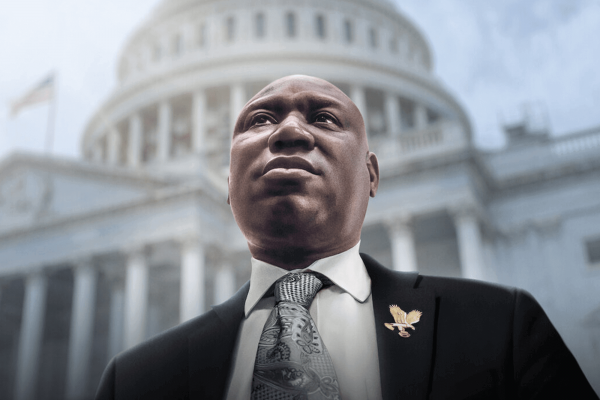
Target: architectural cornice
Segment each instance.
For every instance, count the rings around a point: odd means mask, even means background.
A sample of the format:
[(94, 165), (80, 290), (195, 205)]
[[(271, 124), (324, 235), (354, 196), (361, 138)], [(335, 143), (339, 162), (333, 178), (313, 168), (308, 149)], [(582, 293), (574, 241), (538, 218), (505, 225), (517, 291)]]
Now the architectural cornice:
[(104, 164), (93, 163), (76, 159), (69, 159), (30, 153), (22, 153), (18, 152), (9, 154), (6, 158), (0, 160), (0, 178), (5, 174), (14, 169), (24, 167), (35, 167), (42, 168), (47, 172), (53, 171), (66, 173), (70, 175), (80, 175), (88, 179), (93, 176), (120, 182), (153, 188), (166, 186), (172, 183), (169, 179), (162, 178), (145, 170), (108, 166)]
[[(69, 225), (80, 224), (104, 218), (113, 215), (126, 213), (139, 208), (148, 206), (157, 205), (179, 200), (188, 197), (194, 197), (207, 199), (215, 206), (221, 209), (222, 215), (231, 214), (222, 194), (218, 189), (212, 190), (212, 186), (205, 179), (201, 179), (194, 182), (161, 189), (155, 191), (150, 195), (143, 198), (113, 206), (94, 210), (86, 213), (71, 215), (47, 221), (41, 221), (34, 226), (18, 228), (4, 233), (0, 233), (0, 241), (9, 240), (28, 235), (51, 230), (62, 228)], [(231, 215), (231, 223), (234, 219)]]

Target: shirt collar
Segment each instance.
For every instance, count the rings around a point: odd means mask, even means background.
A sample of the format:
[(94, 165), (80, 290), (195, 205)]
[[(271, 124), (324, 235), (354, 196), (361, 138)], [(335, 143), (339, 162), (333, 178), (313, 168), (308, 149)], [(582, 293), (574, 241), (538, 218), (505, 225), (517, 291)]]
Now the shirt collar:
[[(294, 271), (298, 272), (311, 271), (318, 272), (324, 275), (336, 285), (349, 294), (356, 300), (362, 303), (366, 301), (371, 292), (371, 282), (359, 252), (360, 240), (355, 246), (341, 253), (318, 260), (306, 268)], [(245, 304), (245, 317), (249, 315), (260, 300), (266, 293), (275, 281), (287, 274), (289, 271), (265, 262), (252, 258), (251, 261), (252, 267), (249, 292)]]

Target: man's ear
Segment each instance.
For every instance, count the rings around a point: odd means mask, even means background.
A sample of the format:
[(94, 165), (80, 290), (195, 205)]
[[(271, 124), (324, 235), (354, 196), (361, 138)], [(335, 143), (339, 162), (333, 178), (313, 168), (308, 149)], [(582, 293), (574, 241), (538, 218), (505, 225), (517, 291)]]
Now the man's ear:
[(227, 184), (228, 188), (227, 199), (226, 201), (228, 205), (230, 205), (229, 190), (229, 175), (227, 178)]
[(379, 180), (379, 171), (378, 160), (375, 154), (371, 152), (367, 152), (367, 168), (369, 172), (370, 178), (370, 196), (375, 197), (378, 188)]

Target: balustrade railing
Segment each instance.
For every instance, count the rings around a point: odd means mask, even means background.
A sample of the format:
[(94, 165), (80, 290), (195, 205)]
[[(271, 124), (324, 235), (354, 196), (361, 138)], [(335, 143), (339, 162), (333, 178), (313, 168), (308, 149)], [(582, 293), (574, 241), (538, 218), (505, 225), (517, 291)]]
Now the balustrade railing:
[(447, 124), (439, 123), (425, 128), (395, 135), (387, 135), (383, 137), (370, 138), (371, 147), (378, 156), (383, 159), (396, 157), (400, 155), (416, 154), (422, 151), (433, 150), (442, 146), (448, 139), (445, 134)]
[(551, 146), (552, 153), (559, 156), (563, 156), (596, 148), (600, 148), (600, 128), (586, 131), (580, 133), (571, 135), (564, 137), (560, 137), (555, 139)]

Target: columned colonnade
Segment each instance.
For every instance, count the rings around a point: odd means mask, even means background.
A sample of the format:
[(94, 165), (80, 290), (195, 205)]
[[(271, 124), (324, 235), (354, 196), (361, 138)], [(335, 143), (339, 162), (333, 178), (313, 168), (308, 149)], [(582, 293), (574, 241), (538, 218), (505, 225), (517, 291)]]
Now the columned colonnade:
[[(110, 305), (107, 353), (110, 357), (143, 341), (146, 337), (149, 291), (149, 263), (146, 247), (152, 243), (128, 247), (124, 252), (124, 264), (102, 265), (92, 256), (75, 260), (72, 264), (74, 278), (66, 379), (66, 399), (77, 399), (85, 396), (90, 371), (98, 281), (101, 272), (110, 284)], [(25, 290), (14, 393), (17, 400), (28, 400), (34, 398), (40, 357), (43, 337), (48, 281), (42, 269), (29, 273), (25, 280)], [(200, 314), (206, 309), (205, 296), (207, 283), (205, 246), (198, 237), (191, 236), (179, 240), (179, 321), (184, 322)], [(462, 276), (474, 279), (485, 279), (480, 228), (480, 218), (475, 208), (450, 209), (454, 224)], [(385, 224), (388, 229), (393, 268), (402, 271), (418, 271), (414, 233), (414, 216), (406, 214), (392, 216)], [(235, 271), (231, 261), (224, 259), (215, 267), (212, 282), (215, 288), (213, 302), (218, 304), (230, 297), (236, 288)]]
[[(144, 126), (142, 119), (143, 110), (138, 110), (130, 115), (124, 123), (114, 124), (106, 131), (99, 131), (94, 143), (85, 152), (87, 157), (99, 162), (105, 162), (111, 165), (121, 164), (131, 167), (139, 167), (143, 164)], [(410, 116), (408, 121), (402, 121), (400, 96), (397, 92), (376, 90), (383, 96), (383, 108), (379, 110), (384, 116), (388, 138), (393, 139), (407, 131), (418, 131), (427, 127), (429, 123), (427, 107), (419, 102), (411, 102)], [(208, 151), (213, 150), (226, 152), (228, 149), (211, 149), (210, 141), (207, 137), (207, 118), (210, 114), (207, 93), (210, 88), (202, 88), (191, 92), (189, 97), (191, 102), (189, 109), (192, 115), (188, 115), (191, 126), (191, 135), (188, 153), (204, 154)], [(157, 148), (155, 157), (159, 163), (167, 161), (173, 157), (172, 148), (174, 135), (172, 131), (173, 117), (173, 105), (171, 99), (157, 100), (156, 113)], [(227, 132), (231, 134), (238, 115), (246, 102), (254, 95), (255, 84), (251, 92), (251, 85), (240, 82), (228, 85), (229, 97), (229, 116)], [(369, 133), (369, 112), (367, 108), (366, 87), (353, 84), (348, 86), (349, 95), (361, 112), (367, 123), (367, 130)], [(124, 144), (121, 135), (127, 135), (126, 149), (120, 149)], [(126, 154), (126, 160), (120, 159), (120, 154)], [(108, 129), (105, 125), (100, 129)], [(117, 127), (125, 131), (121, 133)]]
[[(455, 228), (461, 269), (461, 275), (465, 278), (482, 280), (486, 278), (479, 216), (475, 208), (459, 208), (451, 212)], [(401, 215), (390, 218), (386, 225), (388, 231), (392, 256), (393, 269), (400, 271), (413, 272), (418, 271), (413, 228), (414, 217), (409, 215)]]
[[(125, 271), (118, 271), (115, 265), (106, 268), (94, 264), (92, 257), (76, 260), (72, 265), (74, 280), (68, 351), (66, 391), (66, 399), (80, 399), (88, 395), (86, 390), (90, 371), (96, 302), (99, 272), (105, 273), (111, 285), (108, 347), (107, 352), (110, 357), (127, 348), (134, 346), (146, 338), (146, 317), (148, 310), (149, 267), (144, 244), (125, 250)], [(44, 331), (48, 280), (42, 269), (29, 273), (25, 280), (25, 291), (19, 342), (14, 398), (18, 400), (34, 400)], [(179, 321), (184, 322), (202, 313), (205, 309), (206, 264), (205, 247), (198, 238), (192, 237), (180, 241), (180, 280)], [(219, 303), (231, 296), (236, 289), (235, 271), (231, 262), (225, 261), (218, 266), (214, 283), (216, 287), (214, 303)]]

